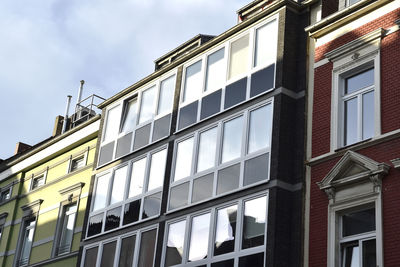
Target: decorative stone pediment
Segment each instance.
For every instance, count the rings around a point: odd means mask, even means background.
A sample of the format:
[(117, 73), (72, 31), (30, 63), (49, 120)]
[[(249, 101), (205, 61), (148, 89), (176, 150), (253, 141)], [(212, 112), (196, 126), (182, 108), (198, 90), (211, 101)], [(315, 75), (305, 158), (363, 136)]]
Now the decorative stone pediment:
[(358, 153), (351, 151), (347, 151), (341, 159), (336, 164), (322, 181), (317, 183), (320, 189), (325, 191), (329, 199), (334, 199), (337, 192), (339, 191), (343, 191), (349, 188), (353, 188), (353, 190), (347, 190), (349, 192), (358, 193), (354, 190), (358, 185), (361, 190), (367, 190), (365, 184), (371, 184), (374, 191), (380, 191), (382, 177), (387, 174), (390, 167), (387, 163), (379, 163)]

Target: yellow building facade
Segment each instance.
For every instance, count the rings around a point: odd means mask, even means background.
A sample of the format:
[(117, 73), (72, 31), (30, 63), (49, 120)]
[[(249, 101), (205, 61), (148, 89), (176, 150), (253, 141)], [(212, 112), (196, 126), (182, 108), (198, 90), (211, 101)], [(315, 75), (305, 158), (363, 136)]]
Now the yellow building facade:
[(100, 120), (98, 115), (62, 134), (48, 139), (24, 152), (0, 163), (0, 267), (25, 266), (75, 266), (77, 261), (81, 236), (83, 229), (85, 212), (95, 156), (97, 137)]

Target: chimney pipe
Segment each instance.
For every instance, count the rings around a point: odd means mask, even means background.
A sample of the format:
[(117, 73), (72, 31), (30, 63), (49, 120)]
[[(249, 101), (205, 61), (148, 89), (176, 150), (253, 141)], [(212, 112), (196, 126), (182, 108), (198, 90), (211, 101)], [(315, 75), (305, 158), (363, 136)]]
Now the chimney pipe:
[(78, 106), (81, 101), (82, 94), (84, 82), (86, 81), (82, 80), (80, 82), (80, 86), (78, 92), (77, 101), (76, 105)]
[(64, 118), (62, 130), (62, 133), (65, 133), (67, 126), (67, 122), (68, 118), (69, 108), (72, 96), (70, 95), (67, 96), (67, 101), (65, 113)]

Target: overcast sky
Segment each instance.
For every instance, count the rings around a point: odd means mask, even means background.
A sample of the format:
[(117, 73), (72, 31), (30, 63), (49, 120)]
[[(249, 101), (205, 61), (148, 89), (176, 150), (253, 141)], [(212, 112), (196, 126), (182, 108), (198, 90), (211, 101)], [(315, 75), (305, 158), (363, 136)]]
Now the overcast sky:
[(0, 0), (0, 113), (0, 158), (5, 159), (13, 155), (15, 144), (19, 141), (33, 145), (50, 136), (52, 132), (55, 116), (64, 114), (67, 94), (73, 95), (72, 103), (75, 104), (80, 80), (85, 79), (84, 97), (94, 93), (106, 98), (115, 94), (153, 72), (154, 68), (153, 61), (199, 33), (217, 35), (225, 31), (236, 24), (236, 11), (252, 0), (45, 0), (38, 1), (26, 0)]

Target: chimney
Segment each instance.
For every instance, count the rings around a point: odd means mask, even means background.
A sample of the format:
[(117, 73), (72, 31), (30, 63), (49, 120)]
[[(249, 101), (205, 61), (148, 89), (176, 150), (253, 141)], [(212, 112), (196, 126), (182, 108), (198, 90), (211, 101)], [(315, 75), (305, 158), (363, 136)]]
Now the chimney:
[(73, 96), (69, 95), (67, 97), (67, 101), (65, 113), (64, 119), (65, 118), (63, 122), (62, 129), (61, 133), (64, 133), (67, 129), (68, 116), (70, 103), (72, 97)]
[(62, 129), (63, 125), (64, 117), (60, 115), (58, 115), (55, 120), (55, 122), (52, 135), (54, 137), (60, 135), (62, 133)]
[(29, 145), (21, 142), (18, 142), (16, 145), (15, 152), (14, 150), (14, 155), (16, 155), (25, 151), (31, 148), (32, 146)]

